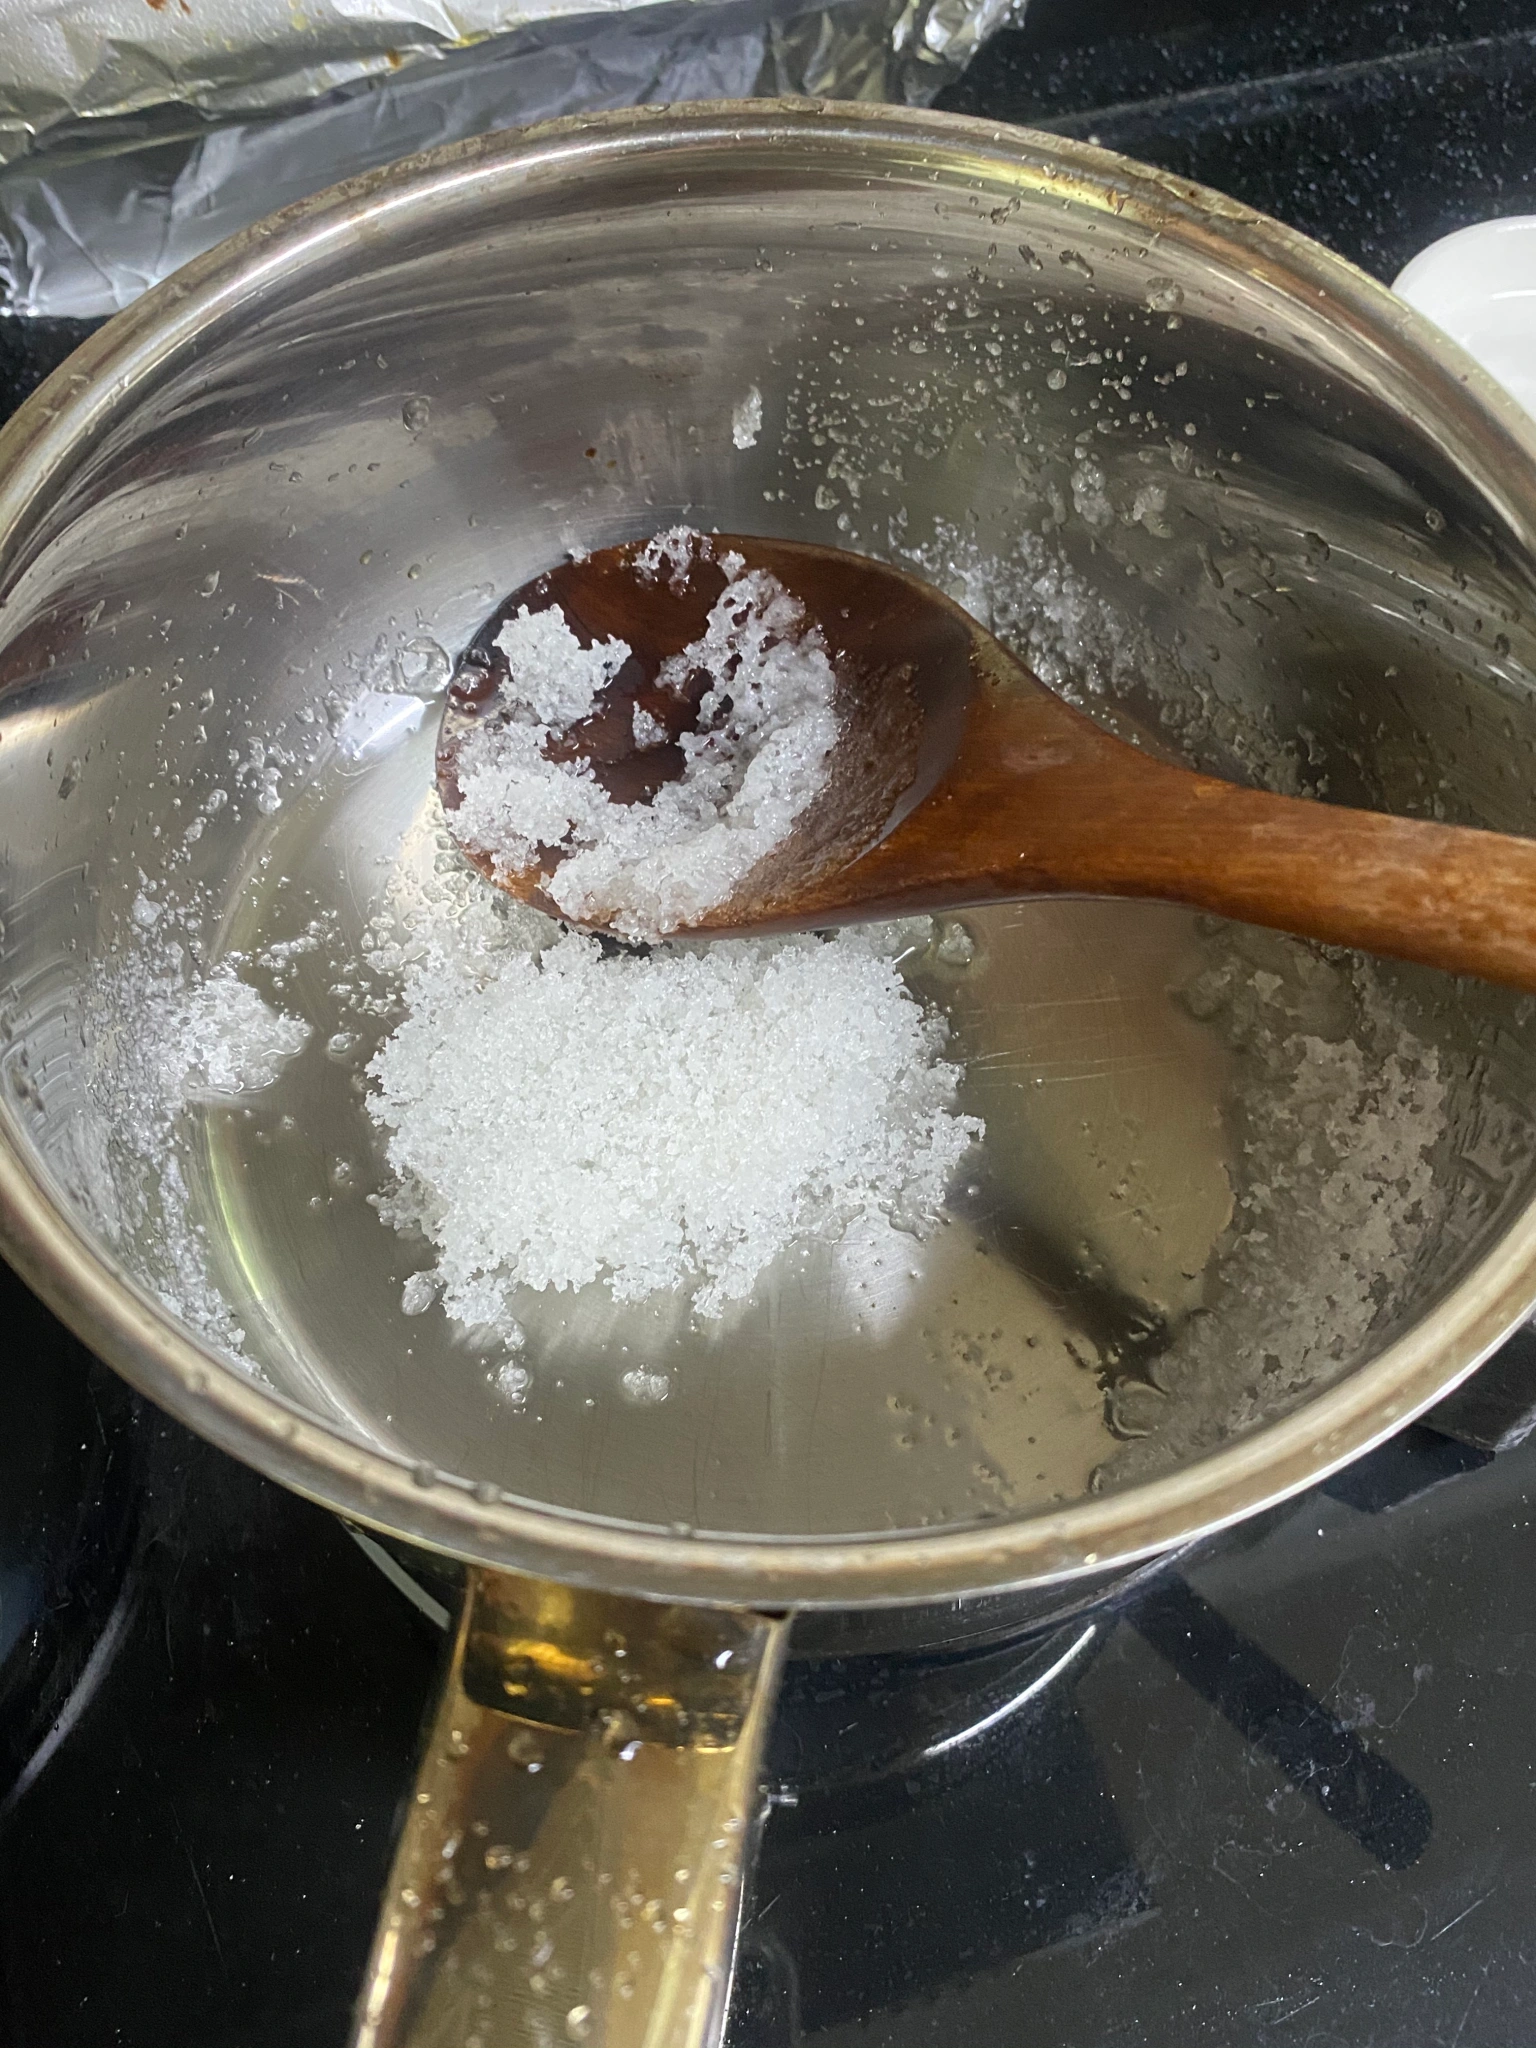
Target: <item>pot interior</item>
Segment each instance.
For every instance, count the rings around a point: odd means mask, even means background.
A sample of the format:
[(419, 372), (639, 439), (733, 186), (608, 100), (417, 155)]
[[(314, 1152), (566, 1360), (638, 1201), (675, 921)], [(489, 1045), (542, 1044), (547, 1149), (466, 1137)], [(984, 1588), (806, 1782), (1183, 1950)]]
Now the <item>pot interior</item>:
[[(355, 201), (363, 224), (251, 245), (242, 281), (66, 446), (11, 528), (0, 642), (5, 1132), (90, 1241), (206, 1348), (348, 1438), (534, 1504), (648, 1528), (823, 1538), (1016, 1520), (1174, 1469), (1287, 1415), (1423, 1321), (1500, 1241), (1531, 1195), (1529, 1002), (1155, 906), (1057, 900), (963, 914), (910, 937), (903, 972), (949, 1018), (965, 1108), (987, 1124), (929, 1238), (870, 1223), (783, 1256), (740, 1310), (705, 1325), (672, 1295), (618, 1308), (603, 1285), (518, 1297), (523, 1351), (401, 1302), (430, 1249), (379, 1219), (388, 1178), (364, 1069), (399, 1014), (388, 944), (484, 890), (445, 848), (431, 768), (445, 667), (505, 593), (562, 557), (681, 522), (844, 545), (913, 567), (960, 599), (1077, 703), (1170, 757), (1284, 791), (1525, 832), (1536, 734), (1529, 467), (1423, 340), (1351, 328), (1316, 288), (1315, 259), (1276, 232), (1212, 219), (1088, 151), (1058, 174), (1027, 140), (989, 158), (970, 131), (778, 126), (653, 130), (650, 148), (572, 144), (518, 161), (503, 143)], [(309, 1036), (266, 1090), (190, 1101), (166, 1077), (164, 1006), (222, 961)], [(365, 759), (351, 758), (360, 691), (396, 700)], [(755, 391), (762, 425), (748, 447), (732, 424)]]

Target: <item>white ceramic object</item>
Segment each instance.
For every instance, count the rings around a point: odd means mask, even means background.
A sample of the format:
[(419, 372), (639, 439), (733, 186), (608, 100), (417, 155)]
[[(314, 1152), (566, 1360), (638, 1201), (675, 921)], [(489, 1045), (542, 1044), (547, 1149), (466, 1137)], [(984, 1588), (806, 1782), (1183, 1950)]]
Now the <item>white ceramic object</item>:
[(1434, 242), (1406, 265), (1394, 282), (1394, 291), (1433, 321), (1469, 353), (1532, 414), (1536, 416), (1536, 216), (1520, 216), (1477, 223)]

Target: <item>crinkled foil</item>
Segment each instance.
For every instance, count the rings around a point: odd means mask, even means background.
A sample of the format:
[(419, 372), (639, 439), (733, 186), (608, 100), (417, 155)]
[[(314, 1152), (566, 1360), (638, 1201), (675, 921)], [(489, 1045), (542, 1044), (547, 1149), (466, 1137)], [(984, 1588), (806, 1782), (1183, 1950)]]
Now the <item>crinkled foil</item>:
[(91, 318), (113, 313), (179, 265), (264, 214), (353, 174), (436, 144), (577, 111), (716, 98), (790, 94), (926, 104), (1023, 0), (686, 0), (324, 0), (66, 0), (47, 6), (0, 0), (0, 311)]

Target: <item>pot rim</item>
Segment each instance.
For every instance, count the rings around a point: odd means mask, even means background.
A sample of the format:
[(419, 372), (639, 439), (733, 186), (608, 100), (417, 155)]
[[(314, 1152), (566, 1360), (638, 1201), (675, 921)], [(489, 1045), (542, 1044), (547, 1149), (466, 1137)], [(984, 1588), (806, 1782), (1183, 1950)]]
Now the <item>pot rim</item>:
[[(1473, 1371), (1536, 1302), (1536, 1200), (1514, 1217), (1497, 1243), (1427, 1316), (1373, 1360), (1290, 1415), (1160, 1478), (1051, 1512), (924, 1533), (795, 1539), (668, 1532), (529, 1503), (353, 1441), (208, 1349), (84, 1232), (6, 1107), (0, 1113), (0, 1251), (79, 1337), (142, 1392), (215, 1444), (301, 1493), (358, 1521), (463, 1559), (658, 1598), (777, 1607), (909, 1605), (1104, 1571), (1222, 1527), (1300, 1491), (1397, 1431)], [(9, 576), (38, 506), (158, 370), (268, 283), (364, 237), (390, 214), (492, 186), (556, 180), (578, 166), (751, 137), (844, 156), (878, 145), (917, 154), (951, 176), (1068, 198), (1263, 276), (1329, 317), (1353, 356), (1409, 371), (1425, 395), (1420, 425), (1475, 478), (1505, 524), (1536, 554), (1536, 424), (1441, 332), (1375, 280), (1307, 238), (1222, 195), (1088, 144), (958, 115), (846, 103), (756, 100), (584, 115), (449, 146), (343, 183), (270, 217), (188, 264), (90, 337), (0, 430), (0, 576)]]

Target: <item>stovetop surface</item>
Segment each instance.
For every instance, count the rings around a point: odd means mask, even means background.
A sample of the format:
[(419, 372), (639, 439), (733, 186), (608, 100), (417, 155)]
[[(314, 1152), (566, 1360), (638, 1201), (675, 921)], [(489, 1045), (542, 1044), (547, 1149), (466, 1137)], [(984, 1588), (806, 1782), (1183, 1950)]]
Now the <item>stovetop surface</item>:
[[(803, 1663), (792, 1670), (768, 1759), (773, 1799), (733, 2003), (729, 2048), (1279, 2048), (1509, 2048), (1536, 2035), (1536, 1435), (1494, 1457), (1418, 1426), (1323, 1488), (1144, 1579), (1114, 1602), (1021, 1641), (945, 1659)], [(0, 2048), (341, 2048), (443, 1639), (432, 1586), (413, 1601), (341, 1523), (236, 1465), (133, 1397), (0, 1270)], [(1387, 279), (1420, 246), (1466, 221), (1536, 208), (1536, 0), (1399, 0), (1289, 7), (1192, 0), (1032, 0), (1026, 25), (991, 44), (947, 104), (1092, 138), (1218, 186), (1306, 230)], [(86, 330), (68, 323), (0, 323), (0, 410), (7, 410)]]

